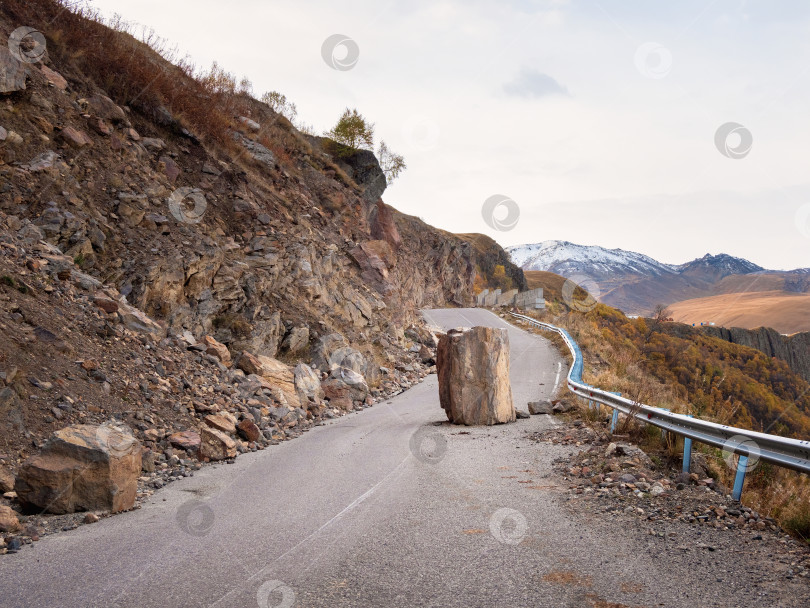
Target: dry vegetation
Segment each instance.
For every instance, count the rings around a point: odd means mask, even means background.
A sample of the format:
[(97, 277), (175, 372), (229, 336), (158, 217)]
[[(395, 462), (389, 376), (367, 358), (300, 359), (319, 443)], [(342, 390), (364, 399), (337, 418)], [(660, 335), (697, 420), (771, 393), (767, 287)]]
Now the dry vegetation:
[(225, 146), (234, 145), (228, 134), (234, 116), (238, 116), (250, 91), (250, 83), (245, 80), (237, 82), (235, 77), (215, 64), (208, 70), (200, 70), (152, 32), (145, 32), (138, 41), (135, 27), (117, 18), (105, 21), (98, 12), (82, 3), (63, 0), (9, 0), (4, 8), (17, 22), (29, 24), (43, 33), (48, 41), (48, 52), (62, 64), (74, 66), (73, 79), (86, 82), (89, 90), (93, 84), (102, 88), (118, 103), (138, 110), (160, 122), (163, 107), (181, 125), (202, 139)]
[[(601, 388), (619, 392), (633, 400), (725, 424), (769, 433), (807, 439), (810, 435), (810, 385), (780, 360), (770, 358), (755, 350), (705, 336), (679, 324), (643, 319), (629, 319), (619, 311), (601, 304), (585, 314), (571, 311), (559, 300), (551, 298), (547, 310), (532, 315), (543, 321), (566, 328), (582, 348), (585, 360), (585, 381)], [(758, 466), (747, 475), (744, 502), (764, 514), (775, 518), (784, 528), (810, 542), (810, 480), (807, 476), (759, 461)], [(616, 432), (628, 435), (656, 458), (680, 467), (684, 440), (669, 435), (665, 439), (657, 428), (627, 418)], [(695, 443), (695, 448), (706, 455), (711, 475), (728, 487), (733, 486), (734, 469), (725, 462), (722, 450)], [(600, 415), (583, 408), (583, 416), (595, 423), (604, 424), (605, 407)]]
[(476, 253), (476, 275), (474, 285), (474, 294), (486, 289), (500, 289), (504, 291), (515, 289), (524, 290), (528, 289), (523, 270), (512, 263), (509, 257), (494, 240), (485, 235), (476, 233), (463, 233), (454, 235), (470, 244)]

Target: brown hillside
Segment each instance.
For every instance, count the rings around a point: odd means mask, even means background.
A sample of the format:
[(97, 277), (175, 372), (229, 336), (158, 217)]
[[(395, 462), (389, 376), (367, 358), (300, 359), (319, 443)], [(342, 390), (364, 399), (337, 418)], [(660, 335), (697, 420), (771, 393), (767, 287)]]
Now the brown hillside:
[[(510, 256), (491, 238), (485, 235), (477, 233), (467, 233), (451, 235), (470, 244), (475, 253), (477, 277), (475, 286), (477, 292), (485, 288), (517, 289), (524, 291), (528, 288), (523, 270), (519, 267), (512, 263)], [(503, 267), (503, 277), (496, 276), (500, 273), (498, 266)]]
[(788, 293), (781, 291), (757, 291), (745, 293), (732, 293), (688, 300), (670, 304), (668, 308), (674, 320), (689, 324), (714, 323), (719, 326), (752, 329), (759, 327), (771, 327), (784, 334), (792, 334), (797, 332), (810, 331), (810, 295)]
[(562, 301), (562, 288), (567, 278), (551, 272), (543, 271), (524, 271), (529, 289), (543, 288), (544, 292), (544, 298), (547, 302), (558, 301)]

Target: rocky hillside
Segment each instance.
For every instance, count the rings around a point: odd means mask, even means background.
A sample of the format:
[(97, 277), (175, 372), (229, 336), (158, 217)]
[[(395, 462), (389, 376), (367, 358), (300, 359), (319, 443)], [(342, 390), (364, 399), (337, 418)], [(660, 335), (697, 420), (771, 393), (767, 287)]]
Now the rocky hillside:
[(791, 369), (806, 380), (810, 382), (810, 333), (804, 332), (786, 336), (779, 333), (773, 329), (761, 327), (753, 330), (743, 329), (734, 327), (730, 328), (707, 326), (699, 329), (705, 334), (725, 340), (731, 343), (756, 349), (770, 357), (774, 357), (788, 363)]
[(21, 25), (37, 29), (43, 37), (29, 37), (15, 54), (0, 44), (0, 332), (0, 454), (13, 464), (39, 444), (54, 429), (72, 422), (102, 422), (112, 417), (128, 422), (157, 454), (169, 448), (171, 433), (197, 428), (206, 417), (221, 412), (258, 425), (261, 436), (239, 434), (243, 451), (286, 438), (320, 419), (368, 405), (419, 380), (432, 363), (431, 338), (421, 327), (419, 308), (470, 304), (477, 273), (490, 266), (470, 243), (399, 212), (382, 202), (387, 180), (372, 153), (362, 151), (341, 160), (329, 155), (322, 139), (306, 135), (237, 85), (231, 75), (216, 69), (202, 74), (186, 64), (174, 65), (152, 47), (53, 0), (13, 1), (0, 4), (0, 37), (4, 40)]
[(474, 233), (453, 235), (469, 243), (475, 253), (476, 267), (476, 293), (485, 288), (496, 289), (500, 288), (505, 291), (509, 289), (516, 289), (523, 291), (529, 289), (523, 270), (513, 262), (509, 254), (495, 241), (486, 235)]

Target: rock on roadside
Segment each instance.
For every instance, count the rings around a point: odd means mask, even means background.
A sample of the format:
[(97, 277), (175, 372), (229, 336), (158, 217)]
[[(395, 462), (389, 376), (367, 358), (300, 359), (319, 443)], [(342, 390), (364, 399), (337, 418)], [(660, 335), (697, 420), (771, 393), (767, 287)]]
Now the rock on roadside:
[(56, 431), (38, 454), (25, 461), (21, 467), (15, 483), (15, 490), (21, 503), (27, 506), (59, 514), (85, 510), (95, 510), (117, 512), (131, 508), (135, 502), (138, 478), (141, 471), (141, 445), (126, 428), (109, 425), (74, 425)]

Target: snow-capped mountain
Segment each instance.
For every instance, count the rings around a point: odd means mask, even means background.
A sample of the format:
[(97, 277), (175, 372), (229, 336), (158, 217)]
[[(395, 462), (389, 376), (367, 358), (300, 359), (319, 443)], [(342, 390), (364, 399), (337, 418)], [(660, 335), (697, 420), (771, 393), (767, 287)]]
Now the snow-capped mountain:
[(684, 264), (672, 267), (680, 274), (693, 274), (697, 273), (703, 275), (707, 273), (720, 274), (727, 276), (735, 274), (748, 274), (765, 270), (765, 269), (747, 260), (724, 254), (714, 255), (706, 254), (705, 256)]
[(607, 249), (602, 247), (579, 245), (567, 241), (549, 240), (541, 243), (506, 247), (514, 263), (526, 270), (537, 270), (548, 271), (568, 277), (583, 273), (596, 281), (601, 277), (634, 275), (647, 276), (676, 273), (675, 267), (661, 263), (643, 254), (619, 249)]
[[(527, 271), (548, 271), (573, 279), (585, 287), (601, 301), (630, 313), (647, 313), (658, 303), (667, 304), (689, 298), (699, 297), (713, 293), (715, 286), (727, 276), (771, 272), (746, 260), (725, 254), (713, 255), (709, 254), (687, 263), (678, 265), (665, 264), (640, 253), (618, 249), (579, 245), (565, 241), (549, 240), (540, 243), (506, 247), (514, 263)], [(796, 271), (783, 274), (785, 278), (798, 276)]]

